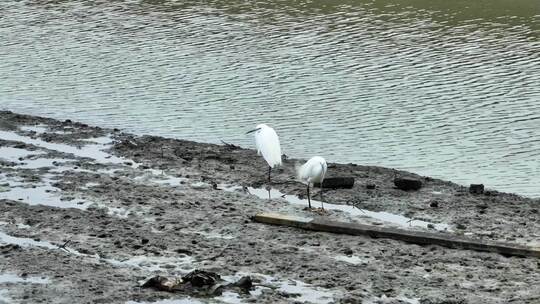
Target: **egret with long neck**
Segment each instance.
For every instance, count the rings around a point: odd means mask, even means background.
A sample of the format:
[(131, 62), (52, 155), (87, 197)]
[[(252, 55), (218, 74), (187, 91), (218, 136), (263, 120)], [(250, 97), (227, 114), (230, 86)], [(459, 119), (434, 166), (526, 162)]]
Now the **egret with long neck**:
[(265, 124), (258, 124), (256, 128), (247, 132), (246, 134), (250, 133), (254, 133), (255, 140), (258, 154), (263, 156), (268, 165), (268, 185), (271, 181), (271, 169), (282, 164), (281, 155), (281, 151), (279, 139), (277, 134), (274, 129), (270, 127)]

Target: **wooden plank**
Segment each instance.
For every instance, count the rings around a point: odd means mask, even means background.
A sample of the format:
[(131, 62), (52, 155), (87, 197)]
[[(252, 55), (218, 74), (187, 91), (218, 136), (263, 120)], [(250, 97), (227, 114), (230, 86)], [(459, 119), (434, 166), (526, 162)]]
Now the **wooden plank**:
[(461, 236), (445, 233), (436, 233), (401, 229), (397, 228), (376, 226), (327, 220), (322, 218), (309, 218), (292, 216), (275, 213), (263, 213), (255, 215), (254, 220), (258, 222), (276, 225), (296, 227), (302, 229), (343, 234), (356, 235), (367, 235), (376, 238), (388, 238), (421, 245), (432, 244), (457, 249), (471, 250), (497, 253), (508, 256), (535, 257), (540, 259), (540, 247), (531, 247), (515, 244), (468, 238)]

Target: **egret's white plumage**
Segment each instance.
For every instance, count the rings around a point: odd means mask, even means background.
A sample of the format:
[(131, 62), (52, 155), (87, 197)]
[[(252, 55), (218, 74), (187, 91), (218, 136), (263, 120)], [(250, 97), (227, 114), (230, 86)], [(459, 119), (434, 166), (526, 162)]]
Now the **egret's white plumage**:
[(271, 168), (277, 166), (282, 164), (281, 156), (281, 150), (278, 136), (274, 129), (270, 127), (265, 124), (259, 124), (256, 127), (255, 135), (254, 133), (257, 149), (260, 156), (261, 154)]
[[(254, 133), (258, 154), (263, 156), (263, 157), (269, 166), (268, 171), (268, 183), (270, 184), (271, 169), (277, 166), (282, 164), (281, 155), (281, 150), (278, 136), (274, 129), (270, 127), (265, 124), (258, 124), (256, 128), (246, 133), (256, 132)], [(269, 198), (270, 196), (270, 190), (269, 192)]]
[(321, 184), (321, 198), (322, 196), (322, 185), (327, 169), (327, 164), (324, 158), (319, 156), (315, 156), (310, 159), (304, 164), (298, 168), (298, 178), (303, 182), (307, 184), (307, 189), (308, 203), (310, 208), (311, 208), (309, 188), (310, 184), (319, 183)]

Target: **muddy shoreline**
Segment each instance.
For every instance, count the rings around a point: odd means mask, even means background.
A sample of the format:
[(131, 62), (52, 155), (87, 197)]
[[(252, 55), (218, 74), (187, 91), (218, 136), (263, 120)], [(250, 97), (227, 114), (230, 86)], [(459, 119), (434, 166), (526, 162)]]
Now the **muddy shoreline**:
[[(231, 145), (215, 145), (151, 136), (139, 136), (114, 129), (106, 129), (73, 122), (5, 112), (0, 115), (0, 303), (122, 303), (130, 302), (196, 303), (540, 303), (540, 260), (532, 258), (506, 257), (496, 254), (408, 244), (399, 241), (304, 231), (292, 228), (269, 226), (253, 222), (250, 217), (257, 213), (271, 211), (303, 216), (323, 216), (333, 219), (379, 225), (402, 226), (408, 229), (439, 230), (492, 240), (540, 246), (540, 200), (490, 190), (483, 194), (471, 194), (465, 187), (449, 182), (391, 169), (350, 164), (329, 164), (328, 177), (351, 176), (356, 180), (353, 189), (324, 190), (325, 203), (340, 206), (323, 214), (304, 209), (305, 186), (295, 180), (295, 166), (300, 160), (286, 159), (283, 166), (272, 174), (272, 200), (265, 198), (265, 163), (254, 151)], [(180, 276), (194, 269), (214, 271), (230, 281), (249, 274), (257, 285), (249, 294), (227, 293), (220, 296), (195, 298), (188, 294), (164, 292), (140, 288), (141, 282), (155, 275)], [(395, 176), (414, 176), (422, 181), (423, 187), (418, 191), (407, 192), (395, 188), (393, 180)], [(364, 215), (353, 214), (345, 208), (353, 206), (366, 211)]]

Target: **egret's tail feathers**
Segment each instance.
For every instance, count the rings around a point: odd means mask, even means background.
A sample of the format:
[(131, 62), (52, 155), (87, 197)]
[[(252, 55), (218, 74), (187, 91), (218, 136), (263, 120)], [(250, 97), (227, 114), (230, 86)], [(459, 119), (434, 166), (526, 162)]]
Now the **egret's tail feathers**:
[(263, 157), (270, 167), (274, 167), (282, 164), (281, 155), (281, 150), (280, 146), (279, 139), (275, 131), (271, 128), (265, 125), (258, 125), (257, 127), (261, 129), (255, 133), (255, 139), (257, 148), (259, 152)]
[(302, 164), (298, 162), (296, 162), (294, 166), (295, 168), (296, 176), (299, 181), (303, 181), (302, 178), (301, 172), (302, 168)]
[(309, 175), (310, 168), (308, 163), (306, 163), (302, 165), (296, 163), (296, 167), (297, 177), (301, 182), (305, 183), (309, 183), (310, 176)]

